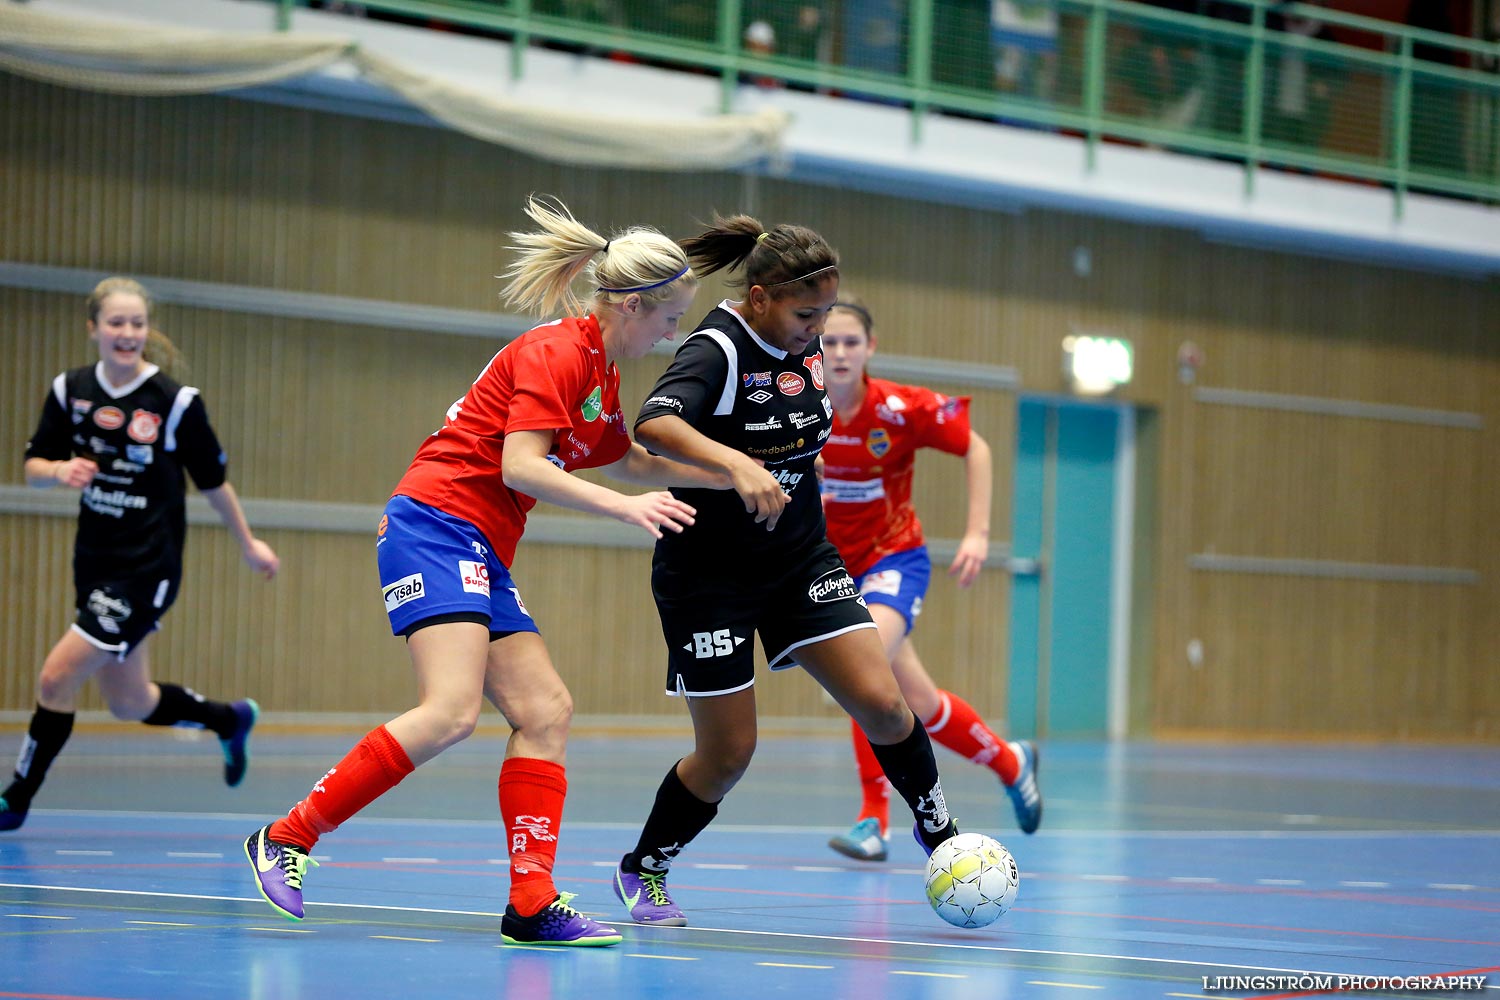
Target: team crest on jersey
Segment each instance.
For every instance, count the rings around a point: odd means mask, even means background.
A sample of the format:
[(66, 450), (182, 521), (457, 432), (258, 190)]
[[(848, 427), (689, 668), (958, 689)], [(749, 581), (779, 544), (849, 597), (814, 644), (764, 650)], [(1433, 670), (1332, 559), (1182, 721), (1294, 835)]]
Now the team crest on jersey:
[(96, 425), (105, 430), (113, 430), (125, 425), (125, 416), (122, 410), (113, 406), (105, 406), (93, 412), (93, 419)]
[(824, 372), (821, 352), (803, 359), (803, 365), (808, 368), (812, 382), (817, 389), (822, 391), (825, 387), (824, 380)]
[(150, 444), (156, 442), (162, 420), (161, 416), (153, 412), (137, 409), (132, 412), (130, 423), (127, 432), (131, 439), (142, 444)]
[(92, 401), (86, 399), (74, 398), (71, 402), (72, 420), (73, 424), (77, 425), (82, 423), (85, 418), (93, 407)]
[(792, 396), (799, 394), (804, 390), (806, 383), (802, 377), (790, 372), (783, 372), (777, 378), (777, 388), (783, 395)]
[(889, 451), (892, 443), (888, 432), (883, 428), (874, 428), (869, 433), (865, 442), (867, 450), (876, 458), (883, 458)]
[(581, 413), (586, 422), (594, 422), (602, 413), (602, 386), (596, 386), (584, 401), (581, 408)]

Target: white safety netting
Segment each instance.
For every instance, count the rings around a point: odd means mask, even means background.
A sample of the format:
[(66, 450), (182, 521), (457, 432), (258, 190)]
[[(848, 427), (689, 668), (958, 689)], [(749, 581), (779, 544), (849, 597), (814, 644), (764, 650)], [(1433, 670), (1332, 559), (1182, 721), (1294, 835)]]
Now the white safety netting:
[(354, 65), (365, 79), (394, 91), (440, 122), (472, 136), (552, 160), (582, 165), (668, 170), (732, 168), (776, 155), (789, 120), (781, 111), (684, 117), (638, 117), (630, 120), (558, 106), (541, 106), (489, 94), (479, 87), (454, 82), (364, 49), (352, 38), (284, 32), (211, 31), (43, 13), (17, 4), (0, 3), (0, 70), (60, 86), (139, 96), (175, 96), (216, 92), (271, 84), (309, 74), (344, 60)]

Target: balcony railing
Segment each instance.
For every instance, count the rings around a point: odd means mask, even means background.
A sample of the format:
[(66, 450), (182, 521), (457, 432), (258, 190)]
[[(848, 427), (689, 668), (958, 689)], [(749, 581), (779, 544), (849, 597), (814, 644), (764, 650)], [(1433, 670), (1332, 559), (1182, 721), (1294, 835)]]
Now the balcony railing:
[[(726, 111), (740, 86), (784, 86), (909, 107), (914, 139), (930, 113), (953, 114), (1075, 134), (1088, 143), (1090, 165), (1100, 141), (1134, 143), (1244, 163), (1247, 193), (1265, 165), (1384, 185), (1394, 190), (1398, 217), (1410, 189), (1496, 203), (1500, 194), (1500, 46), (1299, 4), (1230, 0), (1218, 8), (1240, 11), (1239, 20), (1178, 13), (1127, 0), (1010, 0), (1009, 4), (952, 0), (843, 0), (837, 3), (757, 0), (362, 0), (359, 5), (376, 16), (440, 23), (512, 40), (510, 73), (523, 76), (530, 45), (562, 47), (716, 75)], [(280, 0), (280, 24), (288, 25), (295, 2)]]

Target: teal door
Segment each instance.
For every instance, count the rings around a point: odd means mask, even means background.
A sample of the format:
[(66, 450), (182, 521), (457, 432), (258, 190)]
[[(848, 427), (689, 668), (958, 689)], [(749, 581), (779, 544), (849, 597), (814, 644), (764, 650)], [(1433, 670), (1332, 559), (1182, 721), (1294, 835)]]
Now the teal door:
[(1121, 734), (1125, 695), (1124, 656), (1128, 609), (1122, 602), (1128, 571), (1133, 460), (1133, 413), (1121, 406), (1086, 404), (1045, 397), (1023, 397), (1019, 404), (1012, 545), (1013, 574), (1009, 698), (1009, 722), (1012, 735), (1047, 737), (1102, 737)]

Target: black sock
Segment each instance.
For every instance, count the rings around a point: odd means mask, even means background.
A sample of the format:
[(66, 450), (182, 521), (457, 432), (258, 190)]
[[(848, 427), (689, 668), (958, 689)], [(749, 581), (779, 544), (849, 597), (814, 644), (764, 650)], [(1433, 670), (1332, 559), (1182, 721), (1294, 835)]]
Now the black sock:
[(930, 849), (953, 836), (956, 830), (947, 809), (930, 740), (925, 728), (913, 713), (913, 729), (910, 735), (899, 743), (892, 745), (871, 744), (872, 750), (891, 784), (907, 803), (917, 820), (917, 828), (924, 843)]
[(718, 803), (707, 803), (696, 797), (682, 782), (677, 773), (677, 764), (674, 764), (661, 783), (652, 809), (644, 825), (635, 850), (622, 858), (622, 866), (627, 872), (639, 873), (643, 870), (662, 872), (667, 870), (678, 853), (711, 823), (718, 811)]
[(158, 685), (161, 693), (158, 705), (142, 722), (147, 725), (164, 726), (184, 724), (200, 726), (213, 731), (223, 739), (233, 736), (237, 721), (233, 710), (228, 704), (207, 699), (188, 688), (172, 684), (163, 683)]
[(74, 721), (74, 713), (53, 712), (38, 705), (30, 722), (28, 733), (24, 738), (12, 782), (2, 795), (10, 809), (19, 812), (25, 811), (44, 780), (46, 772), (70, 736)]

